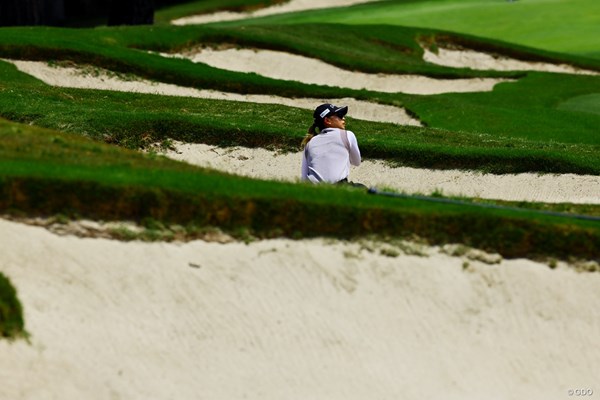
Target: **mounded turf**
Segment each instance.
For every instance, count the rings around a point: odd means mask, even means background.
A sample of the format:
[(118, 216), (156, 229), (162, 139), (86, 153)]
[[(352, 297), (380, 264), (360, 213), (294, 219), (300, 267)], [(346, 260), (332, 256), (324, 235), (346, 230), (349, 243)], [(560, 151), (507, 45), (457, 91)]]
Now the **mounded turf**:
[(409, 1), (391, 0), (356, 6), (343, 11), (332, 9), (265, 17), (269, 23), (277, 24), (286, 23), (337, 23), (357, 25), (392, 25), (438, 29), (502, 41), (556, 52), (565, 53), (600, 59), (600, 51), (597, 38), (600, 37), (600, 2), (593, 0), (517, 0), (513, 1), (499, 0), (413, 0)]

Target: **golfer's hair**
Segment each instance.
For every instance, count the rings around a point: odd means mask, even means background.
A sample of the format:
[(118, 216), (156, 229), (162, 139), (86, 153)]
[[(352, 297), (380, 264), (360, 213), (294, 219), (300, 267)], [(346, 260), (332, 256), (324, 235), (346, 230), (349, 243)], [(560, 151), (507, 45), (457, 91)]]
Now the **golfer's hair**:
[[(307, 133), (301, 143), (301, 148), (304, 149), (310, 140), (322, 130), (325, 128), (324, 121), (324, 119), (315, 119), (313, 123), (309, 128)], [(318, 127), (318, 132), (317, 130)]]

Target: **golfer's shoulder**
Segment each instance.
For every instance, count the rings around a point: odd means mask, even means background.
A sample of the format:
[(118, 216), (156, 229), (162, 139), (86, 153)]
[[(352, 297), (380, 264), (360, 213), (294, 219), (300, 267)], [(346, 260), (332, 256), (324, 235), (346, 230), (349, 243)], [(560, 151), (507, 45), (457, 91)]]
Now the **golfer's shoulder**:
[(354, 134), (352, 131), (338, 128), (335, 128), (331, 127), (333, 128), (326, 128), (324, 131), (324, 132), (335, 135), (339, 135), (344, 133), (354, 135)]
[(346, 130), (347, 134), (349, 137), (353, 137), (356, 138), (356, 136), (354, 132), (349, 130)]

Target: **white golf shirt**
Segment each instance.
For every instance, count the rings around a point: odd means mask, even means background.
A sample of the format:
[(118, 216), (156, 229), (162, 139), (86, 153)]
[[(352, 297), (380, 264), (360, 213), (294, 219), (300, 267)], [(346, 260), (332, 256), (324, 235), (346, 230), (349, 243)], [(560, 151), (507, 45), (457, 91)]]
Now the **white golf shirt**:
[(342, 137), (343, 131), (337, 128), (326, 128), (308, 142), (303, 153), (301, 172), (301, 176), (302, 180), (308, 180), (314, 183), (324, 182), (335, 183), (349, 177), (350, 164), (356, 166), (360, 165), (361, 159), (360, 152), (355, 134), (350, 131), (344, 131), (347, 133), (348, 145), (346, 145)]

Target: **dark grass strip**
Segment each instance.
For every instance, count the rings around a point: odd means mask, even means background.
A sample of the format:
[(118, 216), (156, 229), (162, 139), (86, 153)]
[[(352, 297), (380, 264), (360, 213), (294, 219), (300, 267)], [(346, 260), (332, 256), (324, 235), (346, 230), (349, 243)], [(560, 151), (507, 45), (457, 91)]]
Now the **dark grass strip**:
[[(150, 218), (163, 222), (202, 227), (216, 226), (226, 231), (235, 231), (243, 228), (260, 237), (284, 236), (297, 238), (302, 237), (329, 236), (341, 238), (354, 238), (372, 234), (409, 238), (417, 236), (426, 239), (430, 244), (459, 243), (499, 253), (506, 257), (527, 257), (531, 258), (547, 256), (565, 259), (570, 257), (597, 258), (600, 238), (600, 224), (586, 221), (566, 221), (558, 217), (534, 217), (503, 210), (468, 210), (464, 207), (448, 205), (431, 207), (414, 199), (393, 199), (393, 203), (376, 201), (369, 205), (352, 203), (360, 196), (370, 197), (361, 192), (343, 193), (347, 203), (329, 204), (316, 200), (294, 198), (291, 192), (287, 197), (256, 195), (235, 195), (216, 190), (193, 193), (136, 185), (109, 185), (92, 181), (3, 176), (0, 180), (0, 209), (4, 211), (16, 210), (32, 215), (60, 215), (107, 220), (132, 219), (138, 221)], [(315, 209), (325, 209), (315, 218)]]

